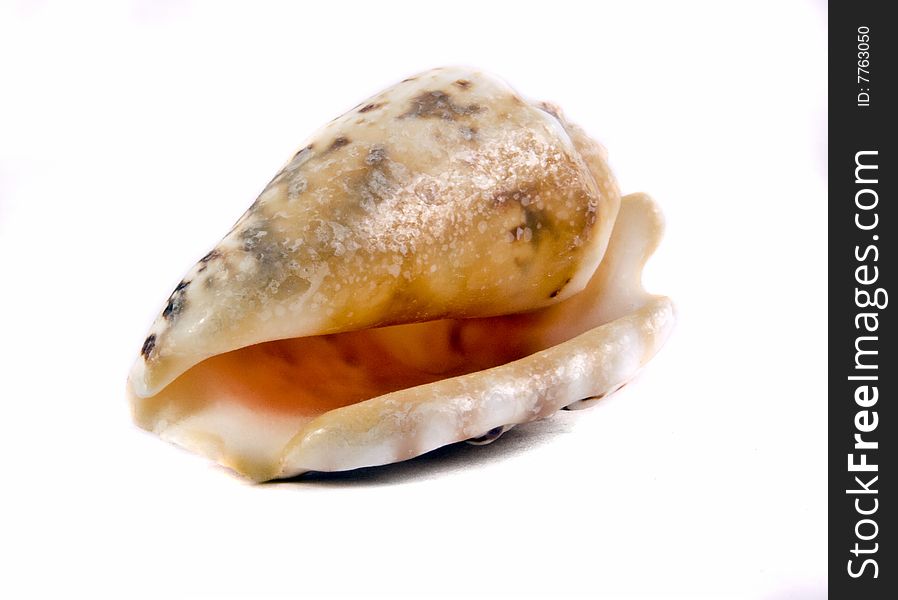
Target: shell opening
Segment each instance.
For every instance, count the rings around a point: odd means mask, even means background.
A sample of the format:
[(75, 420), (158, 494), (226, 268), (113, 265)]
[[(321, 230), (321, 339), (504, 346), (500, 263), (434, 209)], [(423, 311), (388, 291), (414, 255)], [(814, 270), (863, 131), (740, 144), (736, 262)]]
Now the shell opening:
[[(527, 357), (642, 308), (652, 298), (641, 289), (640, 270), (661, 236), (662, 222), (654, 204), (647, 196), (637, 195), (625, 197), (605, 259), (583, 292), (552, 306), (529, 313), (474, 319), (448, 319), (350, 332), (270, 341), (214, 356), (191, 368), (155, 395), (144, 399), (130, 393), (137, 423), (178, 444), (208, 456), (240, 472), (260, 480), (311, 470), (338, 470), (367, 464), (315, 464), (310, 458), (285, 458), (287, 449), (318, 433), (321, 419), (345, 407), (366, 404), (379, 411), (404, 390), (491, 369)], [(517, 417), (495, 413), (496, 422), (470, 424), (471, 431), (459, 431), (457, 441), (480, 436), (485, 431), (514, 422)], [(406, 458), (421, 452), (421, 448), (389, 448), (392, 460)], [(575, 389), (568, 403), (602, 393), (602, 389)], [(369, 455), (359, 461), (377, 465), (381, 458)], [(391, 415), (400, 419), (403, 406), (393, 406)]]

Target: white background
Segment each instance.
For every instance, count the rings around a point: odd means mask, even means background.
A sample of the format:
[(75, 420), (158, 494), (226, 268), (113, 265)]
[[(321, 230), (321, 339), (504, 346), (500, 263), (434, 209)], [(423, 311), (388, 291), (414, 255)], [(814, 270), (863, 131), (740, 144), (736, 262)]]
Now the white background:
[[(348, 595), (526, 596), (817, 598), (826, 596), (826, 269), (826, 11), (824, 2), (729, 3), (631, 2), (367, 2), (245, 3), (121, 2), (111, 5), (3, 1), (0, 15), (0, 442), (4, 491), (0, 497), (0, 597), (243, 597)], [(624, 192), (647, 191), (659, 201), (668, 219), (668, 233), (646, 276), (650, 288), (676, 299), (681, 317), (673, 339), (635, 382), (588, 412), (566, 413), (514, 430), (492, 446), (451, 448), (409, 463), (316, 481), (253, 486), (132, 426), (124, 397), (125, 377), (151, 321), (180, 276), (215, 243), (308, 134), (377, 90), (422, 69), (464, 63), (495, 72), (531, 98), (553, 100), (606, 146)]]

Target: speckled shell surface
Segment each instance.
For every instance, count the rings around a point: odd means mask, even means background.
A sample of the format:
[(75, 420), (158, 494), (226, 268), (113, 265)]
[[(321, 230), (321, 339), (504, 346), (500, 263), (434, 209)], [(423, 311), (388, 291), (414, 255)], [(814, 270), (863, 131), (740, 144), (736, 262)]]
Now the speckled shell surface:
[(601, 147), (548, 104), (527, 102), (503, 82), (473, 69), (447, 68), (422, 73), (373, 96), (320, 130), (302, 145), (220, 243), (187, 273), (150, 329), (129, 378), (128, 394), (138, 425), (259, 481), (314, 470), (342, 470), (399, 461), (463, 439), (490, 441), (510, 426), (547, 416), (559, 408), (609, 393), (628, 380), (663, 344), (674, 321), (670, 300), (643, 292), (640, 281), (641, 268), (657, 244), (663, 228), (658, 208), (646, 195), (620, 196)]
[(525, 311), (559, 301), (583, 288), (602, 256), (619, 203), (619, 193), (597, 146), (572, 126), (567, 129), (551, 107), (527, 103), (503, 82), (473, 70), (439, 69), (406, 80), (365, 101), (312, 136), (274, 178), (229, 234), (184, 277), (150, 332), (131, 377), (136, 393), (149, 396), (203, 358), (266, 340), (334, 332), (444, 317), (471, 317)]

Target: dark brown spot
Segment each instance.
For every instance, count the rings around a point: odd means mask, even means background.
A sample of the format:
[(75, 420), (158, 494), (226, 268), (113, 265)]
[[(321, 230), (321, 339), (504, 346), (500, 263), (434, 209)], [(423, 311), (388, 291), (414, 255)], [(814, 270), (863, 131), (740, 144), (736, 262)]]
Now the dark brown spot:
[(550, 293), (549, 297), (554, 298), (558, 296), (564, 288), (571, 280), (570, 276), (569, 278), (568, 278), (564, 281), (562, 285)]
[(150, 334), (145, 340), (142, 347), (141, 351), (141, 355), (146, 359), (150, 358), (155, 348), (156, 338), (156, 334)]
[(383, 103), (369, 103), (357, 111), (360, 113), (365, 113), (370, 111), (375, 110), (383, 106)]
[(459, 79), (454, 82), (454, 86), (455, 85), (463, 89), (467, 89), (468, 88), (472, 85), (470, 81), (468, 80), (463, 79)]
[(198, 263), (200, 266), (198, 273), (204, 272), (208, 267), (210, 262), (214, 260), (219, 259), (222, 255), (221, 251), (216, 248), (212, 250), (200, 259)]
[(403, 80), (402, 79), (402, 83), (407, 82), (414, 81), (418, 78), (416, 77), (410, 77)]
[(182, 280), (176, 287), (169, 298), (168, 302), (162, 314), (163, 318), (170, 320), (175, 319), (183, 310), (186, 304), (186, 301), (184, 297), (185, 293), (184, 291), (191, 282)]
[(341, 136), (336, 138), (328, 148), (328, 152), (341, 148), (349, 144), (350, 140), (345, 136)]
[(211, 261), (220, 257), (222, 253), (217, 249), (213, 249), (200, 259), (199, 263), (207, 263)]
[(483, 108), (476, 104), (470, 104), (465, 106), (453, 103), (450, 95), (443, 91), (435, 90), (424, 92), (412, 99), (407, 110), (399, 118), (415, 117), (420, 118), (438, 118), (446, 120), (454, 120), (461, 116), (467, 116), (480, 112)]

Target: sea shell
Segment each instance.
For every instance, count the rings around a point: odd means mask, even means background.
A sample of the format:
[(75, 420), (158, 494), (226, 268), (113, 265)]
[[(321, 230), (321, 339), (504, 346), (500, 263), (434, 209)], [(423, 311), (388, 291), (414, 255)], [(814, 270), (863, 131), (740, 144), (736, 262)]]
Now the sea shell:
[(661, 238), (662, 220), (654, 203), (645, 195), (620, 196), (601, 147), (548, 104), (527, 102), (500, 80), (470, 69), (436, 69), (405, 80), (369, 99), (321, 129), (286, 164), (222, 241), (192, 268), (175, 289), (147, 336), (127, 383), (136, 424), (257, 481), (290, 476), (307, 471), (337, 471), (401, 461), (454, 442), (488, 443), (512, 425), (546, 417), (561, 408), (606, 395), (624, 384), (661, 347), (674, 323), (672, 302), (642, 291), (641, 268)]

